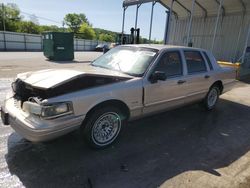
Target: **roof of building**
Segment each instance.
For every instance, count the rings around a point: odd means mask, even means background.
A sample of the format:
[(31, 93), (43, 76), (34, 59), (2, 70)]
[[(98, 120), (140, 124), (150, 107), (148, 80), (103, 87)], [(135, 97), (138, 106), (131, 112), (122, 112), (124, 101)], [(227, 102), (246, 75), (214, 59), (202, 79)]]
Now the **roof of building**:
[[(196, 0), (195, 3), (194, 11), (193, 15), (197, 17), (212, 16), (216, 15), (219, 7), (220, 0)], [(228, 14), (244, 12), (250, 12), (250, 1), (248, 0), (224, 0), (223, 3), (222, 10), (222, 14)], [(192, 0), (174, 0), (173, 7), (173, 13), (180, 18), (185, 18), (189, 16), (191, 12), (192, 8)], [(171, 4), (172, 0), (124, 0), (123, 5), (125, 7), (133, 5), (146, 3), (155, 1), (158, 2), (167, 8), (171, 7)]]

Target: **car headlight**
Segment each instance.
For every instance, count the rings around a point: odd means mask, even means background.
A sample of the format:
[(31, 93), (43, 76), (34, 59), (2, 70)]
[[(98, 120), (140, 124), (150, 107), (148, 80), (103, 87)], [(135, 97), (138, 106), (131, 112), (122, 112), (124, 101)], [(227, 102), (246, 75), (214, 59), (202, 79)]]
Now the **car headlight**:
[(45, 118), (53, 118), (58, 117), (64, 115), (71, 114), (73, 112), (72, 109), (72, 104), (70, 103), (57, 103), (55, 104), (51, 104), (47, 106), (42, 106), (41, 112), (41, 116)]
[(72, 102), (57, 103), (51, 104), (44, 106), (28, 101), (27, 101), (23, 103), (23, 110), (30, 113), (38, 115), (46, 119), (54, 118), (59, 117), (65, 115), (72, 114), (73, 112)]

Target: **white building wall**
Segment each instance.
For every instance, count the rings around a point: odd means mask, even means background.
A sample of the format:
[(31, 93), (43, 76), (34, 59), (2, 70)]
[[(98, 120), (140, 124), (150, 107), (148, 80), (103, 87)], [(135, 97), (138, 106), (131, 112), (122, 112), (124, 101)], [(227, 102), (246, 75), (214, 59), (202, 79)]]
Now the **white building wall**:
[[(213, 52), (217, 59), (222, 60), (231, 61), (238, 60), (242, 56), (246, 38), (248, 28), (250, 20), (250, 13), (246, 14), (244, 18), (243, 26), (239, 43), (238, 48), (237, 45), (238, 36), (243, 17), (241, 12), (237, 14), (227, 15), (223, 16), (225, 17), (220, 17), (220, 21), (218, 25), (218, 28), (216, 36), (214, 48)], [(193, 18), (192, 28), (190, 37), (193, 43), (193, 47), (205, 48), (206, 49), (211, 50), (214, 31), (216, 21), (216, 17), (214, 16), (212, 17), (207, 17), (206, 19), (202, 18)], [(175, 19), (175, 17), (172, 21), (170, 26), (169, 41), (170, 44), (181, 45), (186, 45), (187, 35), (187, 30), (189, 22), (189, 19)]]

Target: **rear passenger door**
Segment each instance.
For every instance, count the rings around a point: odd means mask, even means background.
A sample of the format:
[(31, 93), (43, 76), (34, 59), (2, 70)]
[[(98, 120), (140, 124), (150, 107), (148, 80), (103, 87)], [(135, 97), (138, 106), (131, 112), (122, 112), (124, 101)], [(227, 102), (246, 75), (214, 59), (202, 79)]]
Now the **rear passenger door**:
[(209, 68), (205, 60), (203, 55), (200, 51), (196, 50), (183, 50), (183, 53), (186, 64), (187, 74), (186, 80), (187, 88), (187, 93), (185, 103), (189, 103), (195, 101), (203, 99), (206, 95), (210, 86), (211, 82), (210, 73), (208, 72)]

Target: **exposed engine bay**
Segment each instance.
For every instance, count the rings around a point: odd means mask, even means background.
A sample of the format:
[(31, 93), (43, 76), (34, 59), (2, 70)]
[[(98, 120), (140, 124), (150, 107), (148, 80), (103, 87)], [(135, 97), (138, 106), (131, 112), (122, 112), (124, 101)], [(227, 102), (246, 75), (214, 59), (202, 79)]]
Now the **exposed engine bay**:
[(21, 100), (21, 104), (22, 103), (26, 101), (34, 102), (39, 104), (42, 100), (73, 92), (75, 92), (84, 89), (101, 86), (117, 82), (124, 81), (129, 79), (131, 78), (121, 77), (112, 76), (100, 75), (88, 75), (84, 74), (68, 80), (64, 81), (61, 83), (49, 88), (41, 88), (33, 86), (18, 78), (15, 82), (12, 83), (12, 87), (16, 99)]

